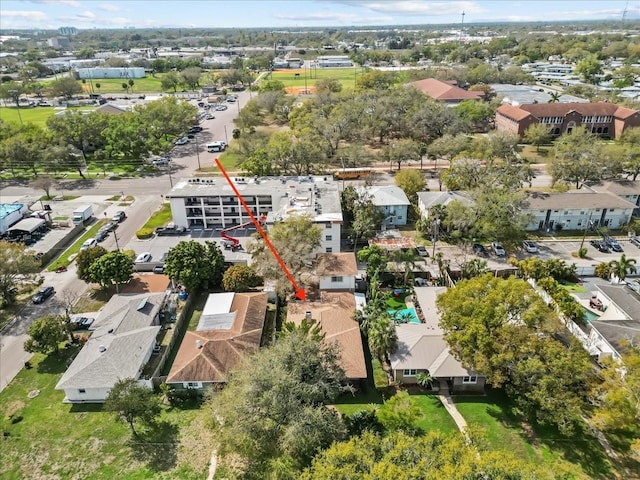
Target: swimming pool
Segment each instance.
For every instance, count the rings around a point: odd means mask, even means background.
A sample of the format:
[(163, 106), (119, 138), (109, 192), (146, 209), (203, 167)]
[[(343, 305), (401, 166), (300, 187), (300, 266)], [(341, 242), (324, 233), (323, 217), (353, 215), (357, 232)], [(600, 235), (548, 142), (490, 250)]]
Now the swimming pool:
[(593, 312), (583, 307), (582, 306), (583, 312), (583, 317), (585, 321), (590, 322), (599, 319), (600, 315), (596, 314)]
[(406, 309), (394, 310), (388, 310), (388, 313), (395, 317), (398, 324), (398, 320), (402, 319), (408, 316), (410, 317), (409, 323), (421, 323), (416, 311), (414, 307), (404, 308)]

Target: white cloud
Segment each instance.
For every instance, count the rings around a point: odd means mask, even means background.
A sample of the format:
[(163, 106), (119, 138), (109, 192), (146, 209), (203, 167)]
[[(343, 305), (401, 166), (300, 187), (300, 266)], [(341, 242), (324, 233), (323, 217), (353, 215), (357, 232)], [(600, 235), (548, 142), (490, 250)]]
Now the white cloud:
[(51, 5), (64, 6), (75, 8), (81, 8), (82, 6), (81, 2), (76, 0), (30, 0), (34, 3), (49, 4)]
[(281, 20), (287, 20), (292, 22), (309, 23), (322, 24), (326, 25), (335, 24), (351, 25), (360, 24), (383, 24), (392, 20), (387, 16), (364, 16), (355, 14), (337, 13), (324, 13), (319, 12), (315, 13), (297, 13), (275, 14), (274, 17)]
[(12, 10), (11, 10), (0, 10), (0, 17), (5, 18), (20, 18), (30, 20), (28, 21), (40, 22), (44, 21), (48, 18), (46, 13), (39, 11)]
[(382, 1), (358, 0), (338, 0), (333, 3), (345, 4), (352, 7), (365, 8), (377, 12), (399, 16), (432, 16), (455, 15), (461, 14), (463, 11), (468, 14), (472, 13), (475, 14), (485, 12), (486, 10), (473, 1), (437, 1), (433, 2), (425, 1), (404, 0)]
[(120, 6), (117, 5), (112, 3), (102, 3), (97, 7), (101, 10), (109, 12), (116, 12), (121, 10)]

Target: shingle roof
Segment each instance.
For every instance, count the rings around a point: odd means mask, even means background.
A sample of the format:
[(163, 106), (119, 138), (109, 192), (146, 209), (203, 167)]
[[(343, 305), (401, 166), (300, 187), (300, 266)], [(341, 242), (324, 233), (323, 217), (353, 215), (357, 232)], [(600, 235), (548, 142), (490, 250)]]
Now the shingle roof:
[(624, 352), (630, 343), (636, 342), (640, 336), (640, 320), (611, 320), (607, 321), (593, 321), (589, 324), (598, 331), (607, 341), (607, 342), (619, 352)]
[(409, 83), (409, 85), (413, 86), (430, 97), (437, 100), (469, 100), (467, 99), (479, 100), (483, 98), (484, 94), (482, 91), (468, 91), (445, 82), (432, 78), (428, 78), (418, 81)]
[(398, 206), (410, 205), (410, 202), (402, 189), (394, 185), (386, 185), (384, 186), (376, 186), (366, 187), (365, 191), (369, 194), (374, 205), (378, 207), (391, 206)]
[(594, 185), (589, 185), (590, 189), (597, 192), (609, 192), (618, 195), (640, 195), (640, 180), (633, 181), (626, 179), (621, 179), (617, 180), (609, 181)]
[(137, 295), (116, 295), (107, 303), (94, 323), (94, 332), (57, 384), (55, 389), (76, 388), (111, 388), (119, 379), (130, 378), (137, 378), (147, 355), (154, 344), (160, 327), (152, 325), (164, 298), (164, 294), (141, 294)]
[(628, 318), (619, 318), (619, 320), (633, 319), (640, 321), (640, 295), (627, 286), (621, 285), (596, 285)]
[(355, 253), (351, 252), (344, 252), (342, 253), (321, 253), (317, 255), (318, 263), (316, 269), (316, 274), (319, 276), (335, 276), (340, 275), (349, 276), (353, 276), (357, 274), (357, 265)]
[(187, 331), (179, 349), (166, 381), (168, 383), (195, 382), (225, 382), (230, 371), (249, 355), (256, 352), (259, 348), (264, 325), (267, 303), (267, 293), (236, 293), (229, 309), (231, 313), (235, 311), (235, 320), (229, 329)]
[(441, 333), (434, 332), (427, 324), (397, 324), (396, 329), (398, 337), (398, 349), (390, 355), (391, 366), (393, 370), (414, 369), (426, 369), (434, 377), (452, 377), (474, 375), (475, 373), (463, 367), (449, 352), (449, 348)]
[(529, 210), (566, 209), (614, 208), (633, 209), (635, 205), (613, 194), (607, 192), (599, 193), (580, 190), (560, 193), (536, 192), (529, 192), (524, 204), (523, 208)]
[(441, 205), (445, 206), (455, 200), (459, 201), (465, 204), (472, 204), (473, 202), (465, 192), (451, 191), (436, 191), (432, 192), (421, 192), (417, 193), (419, 201), (424, 207), (428, 209), (436, 205)]
[(352, 293), (340, 292), (322, 292), (322, 298), (321, 302), (289, 303), (287, 311), (287, 320), (299, 325), (305, 317), (306, 312), (311, 312), (311, 317), (319, 323), (325, 335), (325, 342), (337, 342), (340, 348), (341, 356), (341, 365), (345, 371), (347, 378), (352, 379), (362, 379), (367, 377), (362, 340), (358, 323), (352, 318), (355, 310), (355, 298)]

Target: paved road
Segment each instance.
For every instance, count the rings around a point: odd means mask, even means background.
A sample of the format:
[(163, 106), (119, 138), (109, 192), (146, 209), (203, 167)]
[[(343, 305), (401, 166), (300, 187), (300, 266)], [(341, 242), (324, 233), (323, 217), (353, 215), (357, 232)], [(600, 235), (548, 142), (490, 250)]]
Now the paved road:
[[(172, 169), (159, 171), (157, 175), (144, 178), (118, 179), (119, 180), (99, 179), (68, 181), (64, 183), (64, 193), (85, 196), (100, 196), (99, 201), (118, 193), (135, 196), (134, 204), (125, 208), (113, 204), (97, 215), (105, 214), (109, 219), (116, 210), (124, 209), (128, 218), (101, 244), (108, 249), (114, 249), (116, 245), (116, 235), (121, 248), (130, 243), (136, 232), (161, 204), (165, 195), (179, 178), (191, 176), (198, 168), (198, 157), (202, 167), (213, 165), (214, 155), (206, 152), (206, 143), (216, 140), (225, 140), (230, 137), (235, 126), (233, 122), (241, 108), (249, 100), (250, 92), (241, 92), (235, 104), (229, 104), (226, 111), (215, 112), (215, 119), (201, 122), (204, 129), (198, 136), (198, 150), (195, 142), (175, 148), (170, 154), (173, 159)], [(17, 316), (13, 322), (2, 334), (0, 341), (0, 392), (17, 375), (31, 355), (23, 350), (24, 341), (28, 338), (27, 331), (32, 322), (45, 314), (58, 314), (64, 311), (65, 297), (79, 296), (87, 290), (87, 285), (76, 277), (75, 264), (72, 264), (67, 272), (59, 274), (43, 271), (44, 285), (54, 285), (57, 294), (41, 305), (28, 304)], [(11, 183), (0, 190), (0, 197), (38, 196), (42, 193), (32, 189), (25, 183)], [(55, 194), (62, 193), (54, 190)]]

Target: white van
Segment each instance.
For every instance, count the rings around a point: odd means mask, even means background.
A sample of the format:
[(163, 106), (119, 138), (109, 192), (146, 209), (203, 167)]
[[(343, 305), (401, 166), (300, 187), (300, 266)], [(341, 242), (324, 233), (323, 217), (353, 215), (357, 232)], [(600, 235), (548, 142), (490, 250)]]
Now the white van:
[(225, 150), (228, 144), (224, 141), (215, 141), (206, 145), (207, 151), (211, 153), (216, 152), (221, 152)]

